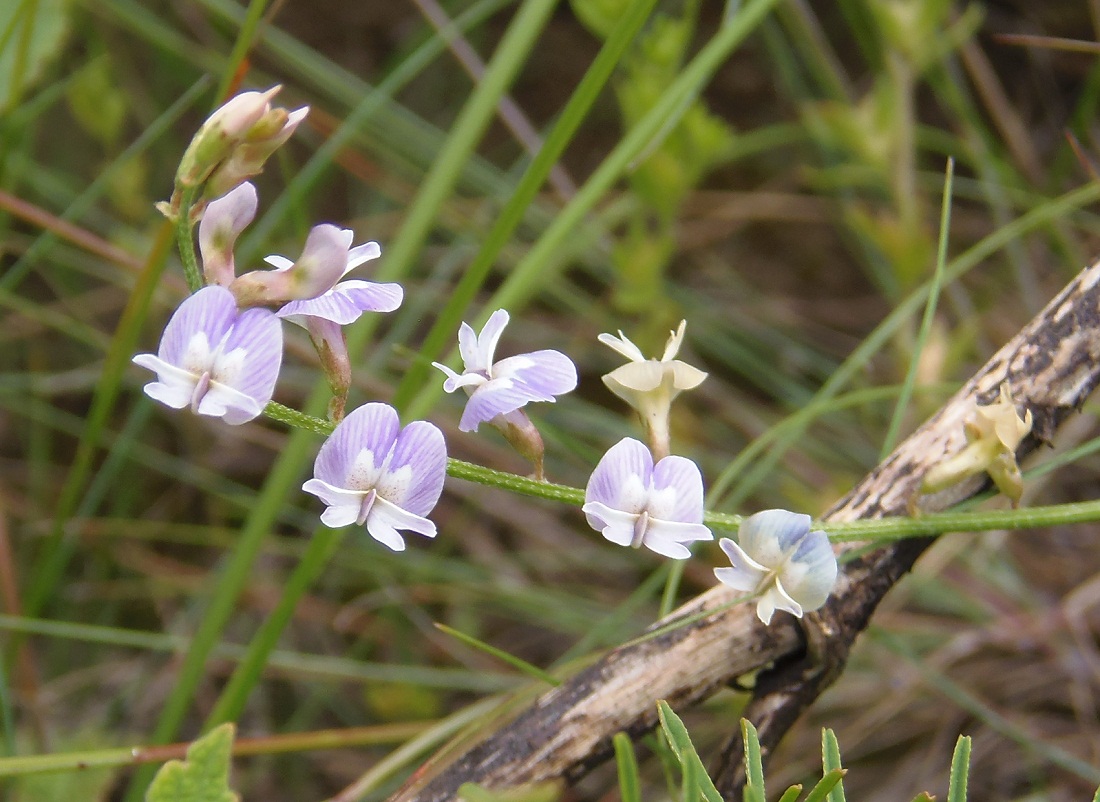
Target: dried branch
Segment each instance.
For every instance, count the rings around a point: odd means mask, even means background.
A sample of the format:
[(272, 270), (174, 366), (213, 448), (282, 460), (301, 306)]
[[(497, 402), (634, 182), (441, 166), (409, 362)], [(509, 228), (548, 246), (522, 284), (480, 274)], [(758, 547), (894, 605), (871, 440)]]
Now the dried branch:
[[(523, 708), (493, 723), (479, 740), (438, 756), (391, 798), (391, 802), (439, 802), (456, 798), (458, 786), (468, 781), (498, 788), (553, 779), (574, 780), (612, 753), (611, 738), (620, 730), (638, 737), (656, 725), (656, 700), (665, 699), (676, 709), (692, 705), (746, 673), (772, 666), (760, 675), (747, 717), (757, 725), (765, 757), (802, 711), (840, 674), (852, 644), (883, 597), (930, 543), (928, 539), (901, 541), (846, 563), (828, 605), (804, 623), (782, 614), (767, 628), (756, 619), (753, 605), (724, 606), (734, 598), (734, 592), (719, 584), (657, 623), (656, 628), (711, 610), (715, 612), (683, 626), (613, 650)], [(1049, 441), (1062, 422), (1081, 405), (1100, 380), (1100, 266), (1087, 269), (981, 369), (954, 397), (826, 514), (827, 521), (843, 521), (904, 515), (928, 468), (964, 445), (963, 422), (977, 404), (995, 401), (1002, 381), (1008, 381), (1019, 407), (1033, 411), (1034, 430), (1021, 446), (1020, 456)], [(740, 799), (741, 744), (736, 739), (726, 746), (715, 777), (726, 799)], [(979, 492), (986, 482), (976, 478), (925, 500), (921, 508), (939, 511)]]

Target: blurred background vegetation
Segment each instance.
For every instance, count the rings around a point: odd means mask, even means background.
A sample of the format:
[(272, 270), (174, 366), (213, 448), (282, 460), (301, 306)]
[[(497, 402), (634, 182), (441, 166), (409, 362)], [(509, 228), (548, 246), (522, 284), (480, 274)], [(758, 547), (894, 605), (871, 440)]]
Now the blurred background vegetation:
[[(336, 729), (343, 748), (297, 749), (237, 760), (234, 784), (248, 800), (321, 800), (363, 777), (368, 799), (390, 792), (424, 755), (393, 750), (483, 696), (530, 682), (505, 664), (433, 628), (438, 621), (544, 667), (633, 637), (667, 605), (711, 586), (717, 548), (700, 548), (675, 589), (661, 560), (605, 544), (574, 509), (451, 480), (434, 515), (441, 536), (394, 555), (361, 533), (319, 531), (317, 504), (299, 492), (321, 438), (260, 421), (238, 428), (153, 406), (129, 355), (150, 350), (185, 288), (169, 232), (152, 205), (168, 196), (180, 154), (222, 90), (283, 84), (282, 105), (312, 105), (311, 116), (258, 181), (262, 214), (243, 241), (236, 263), (254, 268), (265, 253), (297, 254), (311, 224), (336, 221), (383, 245), (375, 275), (404, 282), (407, 301), (397, 313), (360, 324), (352, 405), (382, 399), (444, 428), (452, 456), (511, 471), (527, 470), (498, 437), (457, 432), (460, 399), (445, 397), (428, 363), (449, 351), (457, 325), (505, 304), (513, 315), (501, 354), (552, 346), (574, 357), (582, 374), (577, 393), (532, 412), (547, 442), (549, 478), (580, 487), (603, 451), (636, 427), (598, 378), (619, 361), (595, 336), (620, 329), (654, 355), (681, 317), (689, 320), (684, 357), (711, 377), (674, 407), (673, 449), (701, 464), (714, 510), (746, 513), (778, 505), (819, 515), (879, 460), (886, 444), (913, 428), (1096, 254), (1100, 5), (1082, 0), (957, 2), (949, 0), (660, 0), (587, 114), (562, 111), (630, 3), (625, 0), (446, 0), (237, 3), (227, 0), (10, 0), (0, 5), (0, 707), (3, 755), (30, 755), (193, 738), (213, 718), (236, 717), (245, 738)], [(820, 726), (835, 728), (846, 760), (850, 799), (899, 801), (926, 790), (942, 795), (957, 733), (974, 735), (972, 799), (1088, 799), (1100, 764), (1100, 556), (1095, 525), (1044, 531), (943, 536), (887, 601), (842, 678), (790, 735), (769, 766), (775, 788), (819, 772)], [(130, 772), (101, 770), (0, 781), (18, 801), (134, 799)], [(934, 257), (946, 157), (958, 160), (946, 285), (928, 341), (916, 337)], [(1024, 504), (1096, 498), (1100, 463), (1087, 446), (1073, 466), (1030, 481)], [(305, 337), (294, 334), (275, 399), (315, 409), (325, 386)], [(561, 121), (580, 123), (546, 182), (529, 202), (510, 201), (542, 140)], [(703, 753), (735, 729), (743, 697), (729, 690), (685, 718)], [(1096, 410), (1089, 407), (1063, 431), (1058, 451), (1094, 443)], [(242, 672), (244, 651), (266, 620), (279, 648)], [(572, 794), (593, 799), (615, 793), (613, 772), (598, 770)], [(899, 388), (914, 363), (917, 389), (893, 428)], [(653, 761), (647, 800), (667, 794)], [(493, 231), (512, 212), (518, 225)]]

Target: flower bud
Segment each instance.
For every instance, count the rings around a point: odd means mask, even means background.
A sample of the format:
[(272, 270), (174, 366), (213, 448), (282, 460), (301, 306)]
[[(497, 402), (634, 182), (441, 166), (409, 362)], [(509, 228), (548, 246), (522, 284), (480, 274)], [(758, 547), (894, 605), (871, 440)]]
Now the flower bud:
[(202, 260), (205, 283), (228, 287), (235, 278), (234, 248), (239, 235), (254, 219), (257, 207), (257, 196), (255, 188), (251, 183), (245, 182), (224, 196), (210, 203), (199, 225), (198, 240)]

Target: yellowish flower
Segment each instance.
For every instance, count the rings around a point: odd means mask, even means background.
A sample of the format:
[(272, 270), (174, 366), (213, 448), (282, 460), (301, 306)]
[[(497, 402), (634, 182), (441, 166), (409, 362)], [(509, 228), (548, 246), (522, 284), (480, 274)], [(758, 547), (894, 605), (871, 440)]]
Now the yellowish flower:
[(1033, 417), (1030, 410), (1026, 410), (1022, 418), (1018, 413), (1007, 382), (1001, 385), (999, 399), (991, 404), (977, 407), (964, 424), (967, 445), (958, 453), (931, 468), (923, 478), (921, 490), (925, 493), (939, 492), (971, 476), (986, 472), (999, 490), (1017, 507), (1023, 491), (1022, 477), (1016, 458), (1016, 450), (1032, 429)]
[(681, 321), (677, 331), (671, 332), (661, 359), (646, 359), (638, 347), (619, 330), (618, 337), (610, 334), (600, 334), (598, 340), (629, 359), (628, 363), (603, 376), (604, 383), (610, 390), (629, 404), (637, 411), (646, 430), (647, 437), (654, 459), (660, 459), (669, 455), (669, 413), (671, 402), (680, 392), (695, 388), (707, 377), (706, 373), (675, 358), (683, 341), (687, 321)]

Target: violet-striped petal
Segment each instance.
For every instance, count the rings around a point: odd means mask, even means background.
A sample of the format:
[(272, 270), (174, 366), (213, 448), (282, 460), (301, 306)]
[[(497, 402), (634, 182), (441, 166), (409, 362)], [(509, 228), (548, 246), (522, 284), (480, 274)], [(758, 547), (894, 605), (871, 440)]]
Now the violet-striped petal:
[[(261, 410), (271, 400), (281, 366), (283, 341), (281, 328), (278, 318), (269, 311), (259, 308), (246, 310), (240, 314), (232, 329), (227, 334), (214, 363), (211, 375), (213, 381), (231, 388), (254, 400)], [(227, 422), (235, 423), (227, 417)]]
[(703, 515), (703, 498), (702, 477), (698, 466), (690, 460), (680, 456), (669, 456), (659, 461), (654, 468), (652, 481), (653, 487), (650, 506), (651, 514), (660, 519), (696, 524), (701, 524)]
[(379, 473), (396, 440), (400, 427), (396, 411), (386, 404), (371, 403), (358, 407), (346, 416), (322, 445), (315, 463), (315, 477), (334, 486), (364, 491), (373, 487)]
[(637, 514), (643, 509), (648, 488), (651, 482), (653, 463), (649, 450), (640, 442), (632, 438), (624, 438), (605, 453), (590, 476), (585, 495), (586, 501), (599, 502)]
[(386, 404), (373, 403), (358, 408), (346, 416), (323, 445), (315, 462), (314, 477), (302, 485), (305, 491), (318, 496), (329, 507), (322, 515), (322, 522), (329, 526), (342, 526), (354, 523), (364, 525), (371, 536), (393, 550), (400, 551), (406, 547), (400, 531), (410, 531), (431, 537), (436, 533), (435, 525), (425, 517), (439, 500), (446, 471), (446, 452), (442, 432), (428, 422), (414, 422), (401, 430), (396, 410)]
[(424, 516), (435, 507), (441, 494), (446, 474), (447, 458), (445, 441), (442, 432), (433, 424), (423, 421), (414, 421), (404, 428), (397, 437), (391, 456), (379, 485), (379, 492), (386, 499), (415, 515)]
[(347, 325), (355, 321), (365, 312), (391, 312), (399, 307), (403, 299), (403, 289), (396, 283), (374, 283), (361, 280), (347, 280), (339, 283), (330, 290), (315, 298), (291, 301), (278, 310), (277, 315), (300, 325), (306, 325), (303, 318), (307, 316), (320, 317), (341, 325)]
[[(201, 289), (183, 301), (166, 326), (156, 355), (164, 361), (191, 371), (201, 367), (205, 369), (213, 350), (222, 339), (237, 318), (238, 312), (233, 295), (222, 287), (210, 286)], [(204, 338), (201, 342), (194, 337), (200, 334)]]

